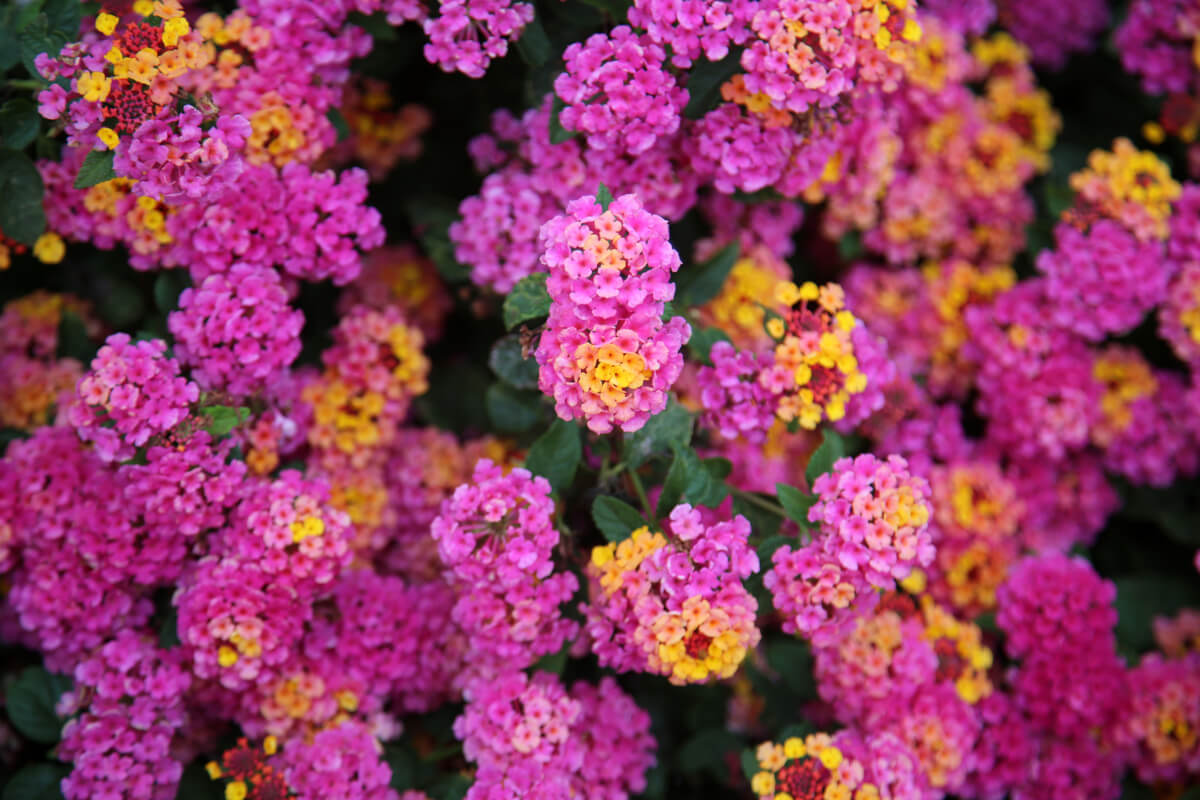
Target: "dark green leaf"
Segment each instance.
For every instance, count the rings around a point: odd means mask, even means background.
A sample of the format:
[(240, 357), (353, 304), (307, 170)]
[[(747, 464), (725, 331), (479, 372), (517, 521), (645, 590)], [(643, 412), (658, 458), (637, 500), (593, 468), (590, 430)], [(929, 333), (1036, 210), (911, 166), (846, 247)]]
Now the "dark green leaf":
[(200, 413), (208, 418), (209, 422), (205, 426), (205, 430), (215, 439), (220, 439), (230, 434), (232, 430), (247, 419), (249, 415), (249, 409), (244, 407), (234, 407), (219, 405), (213, 405), (201, 409)]
[(608, 542), (618, 542), (628, 537), (630, 533), (646, 525), (647, 521), (634, 507), (614, 497), (602, 495), (596, 497), (591, 508), (592, 519)]
[(721, 329), (714, 327), (692, 327), (692, 334), (687, 345), (690, 354), (693, 359), (706, 365), (711, 365), (710, 353), (713, 345), (720, 341), (730, 341), (728, 336)]
[(514, 388), (523, 389), (536, 389), (538, 384), (538, 366), (536, 360), (524, 356), (520, 336), (516, 334), (510, 334), (498, 340), (491, 349), (488, 360), (489, 366), (498, 377)]
[(814, 678), (812, 653), (807, 644), (802, 641), (790, 637), (770, 640), (765, 649), (768, 663), (789, 689), (803, 697), (816, 699), (816, 690)]
[(717, 480), (724, 480), (729, 477), (732, 471), (732, 462), (728, 459), (721, 457), (711, 457), (702, 459), (703, 463), (710, 474)]
[(838, 248), (839, 254), (842, 260), (848, 262), (858, 259), (863, 254), (863, 248), (861, 234), (855, 230), (851, 230), (842, 236), (838, 242)]
[(26, 668), (8, 691), (6, 709), (10, 719), (19, 732), (28, 738), (41, 743), (50, 744), (59, 741), (63, 722), (55, 712), (55, 706), (62, 694), (70, 689), (72, 684), (70, 678), (50, 673), (40, 666)]
[(15, 98), (5, 103), (0, 110), (0, 140), (3, 146), (19, 150), (24, 148), (35, 140), (40, 130), (41, 118), (34, 103), (26, 98)]
[(425, 421), (445, 430), (460, 432), (468, 429), (483, 430), (491, 426), (486, 405), (486, 393), (493, 380), (489, 370), (476, 362), (459, 359), (446, 359), (435, 363), (430, 373), (428, 391), (416, 399), (415, 406)]
[(788, 517), (799, 524), (803, 530), (811, 527), (808, 517), (809, 509), (817, 502), (817, 497), (783, 483), (776, 483), (777, 498)]
[(153, 289), (155, 302), (158, 311), (164, 315), (177, 309), (179, 298), (183, 290), (191, 286), (191, 280), (186, 270), (179, 269), (161, 270), (155, 280)]
[[(749, 500), (747, 494), (739, 493), (734, 496), (733, 507), (733, 514), (745, 516), (751, 524), (754, 535), (761, 538), (771, 538), (778, 532), (783, 517)], [(766, 500), (770, 499), (766, 496), (759, 494), (749, 495)]]
[(506, 297), (502, 307), (503, 318), (506, 329), (511, 330), (520, 323), (545, 317), (549, 314), (551, 300), (546, 288), (546, 273), (535, 273), (521, 279)]
[(58, 357), (68, 357), (76, 359), (85, 365), (89, 364), (96, 352), (96, 347), (89, 337), (84, 322), (73, 310), (63, 310), (58, 328), (57, 351)]
[(398, 39), (398, 35), (396, 31), (387, 20), (383, 11), (368, 15), (358, 12), (351, 12), (347, 18), (347, 22), (361, 28), (371, 35), (376, 41), (394, 41)]
[(64, 765), (58, 764), (41, 763), (26, 765), (13, 776), (4, 787), (2, 800), (61, 800), (63, 796), (61, 789), (61, 781), (69, 774), (70, 769)]
[(757, 759), (753, 750), (748, 747), (741, 752), (741, 766), (746, 782), (751, 781), (753, 777), (761, 769)]
[(1116, 579), (1117, 592), (1116, 605), (1118, 613), (1116, 632), (1118, 641), (1123, 651), (1131, 655), (1145, 652), (1154, 646), (1152, 625), (1154, 617), (1175, 615), (1181, 608), (1200, 606), (1200, 582), (1192, 579), (1168, 575), (1147, 575)]
[(824, 438), (821, 444), (812, 455), (807, 466), (805, 474), (810, 488), (818, 476), (831, 471), (834, 463), (845, 455), (845, 444), (841, 436), (827, 427), (824, 431)]
[(20, 58), (30, 76), (40, 80), (41, 76), (36, 69), (35, 58), (43, 52), (56, 57), (68, 42), (77, 37), (78, 27), (69, 34), (53, 29), (49, 17), (44, 13), (38, 13), (24, 28), (19, 35), (20, 49)]
[(693, 419), (689, 412), (672, 399), (663, 411), (649, 419), (642, 428), (626, 437), (623, 457), (626, 464), (631, 468), (636, 468), (653, 455), (669, 453), (679, 448), (687, 447), (691, 442)]
[(667, 516), (670, 512), (681, 500), (688, 484), (688, 472), (687, 459), (685, 455), (686, 449), (681, 449), (677, 451), (663, 483), (655, 512), (658, 519)]
[(540, 20), (536, 17), (526, 25), (520, 39), (516, 42), (516, 47), (523, 60), (530, 66), (536, 68), (544, 64), (551, 56), (553, 52), (553, 47)]
[(700, 732), (683, 744), (677, 755), (679, 769), (687, 773), (708, 772), (719, 778), (725, 778), (727, 774), (725, 755), (742, 747), (742, 739), (730, 731), (720, 728), (711, 728)]
[(83, 9), (80, 0), (47, 0), (43, 5), (43, 11), (47, 16), (50, 30), (63, 36), (70, 40), (78, 38)]
[(773, 535), (757, 546), (756, 551), (759, 558), (761, 570), (765, 572), (770, 566), (772, 562), (771, 560), (776, 550), (785, 545), (791, 545), (796, 543), (796, 540), (792, 537), (777, 535)]
[(113, 167), (114, 151), (110, 150), (92, 150), (87, 154), (74, 183), (74, 189), (84, 189), (111, 180), (117, 177)]
[(335, 130), (338, 142), (342, 142), (346, 140), (350, 137), (352, 132), (346, 119), (340, 110), (335, 107), (330, 107), (326, 113), (326, 117)]
[(631, 3), (626, 0), (582, 0), (582, 2), (599, 10), (611, 16), (614, 21), (619, 21), (624, 19)]
[(545, 672), (556, 675), (561, 675), (566, 665), (569, 656), (570, 644), (568, 643), (555, 653), (548, 654), (541, 657), (533, 666), (533, 670)]
[(164, 649), (171, 649), (179, 645), (181, 641), (178, 635), (178, 614), (175, 605), (168, 605), (161, 625), (159, 629), (159, 646)]
[(398, 791), (403, 791), (414, 788), (414, 774), (416, 758), (412, 752), (402, 745), (394, 743), (384, 745), (384, 759), (392, 771), (390, 786)]
[(694, 64), (688, 75), (686, 86), (689, 93), (689, 100), (684, 110), (684, 116), (690, 119), (698, 119), (717, 106), (721, 99), (720, 90), (722, 85), (740, 71), (741, 48), (733, 47), (725, 58), (717, 62), (702, 61)]
[(722, 469), (724, 464), (714, 463), (712, 468), (698, 457), (694, 450), (688, 448), (684, 451), (686, 454), (688, 482), (684, 492), (683, 500), (693, 505), (714, 508), (721, 504), (729, 492), (722, 479), (713, 472)]
[(596, 201), (598, 202), (602, 209), (606, 211), (614, 199), (610, 191), (604, 184), (600, 184), (596, 193)]
[(538, 438), (530, 447), (525, 462), (526, 468), (538, 475), (544, 476), (559, 493), (569, 488), (581, 459), (582, 452), (579, 427), (573, 422), (556, 419), (547, 431)]
[(740, 256), (740, 244), (733, 242), (720, 250), (709, 259), (692, 269), (681, 272), (678, 279), (680, 303), (687, 306), (699, 306), (709, 301), (719, 293), (732, 268)]
[(562, 144), (576, 137), (579, 133), (566, 129), (562, 124), (560, 118), (561, 111), (565, 108), (565, 103), (556, 93), (553, 99), (551, 113), (549, 123), (549, 136), (551, 144)]
[(213, 781), (201, 763), (194, 762), (185, 768), (175, 796), (175, 800), (222, 800), (224, 793), (221, 784)]
[(0, 230), (7, 236), (26, 245), (33, 245), (45, 229), (46, 221), (43, 205), (43, 184), (41, 176), (31, 159), (21, 151), (3, 148), (0, 152)]
[(495, 430), (501, 433), (516, 434), (526, 431), (533, 427), (541, 417), (541, 396), (540, 392), (516, 389), (504, 383), (498, 382), (488, 388), (485, 399), (487, 413)]
[(412, 200), (406, 206), (410, 220), (426, 254), (434, 263), (440, 275), (448, 281), (455, 282), (465, 281), (470, 275), (469, 268), (457, 261), (448, 231), (456, 215), (439, 200), (426, 197)]
[(97, 309), (101, 317), (113, 327), (118, 329), (127, 328), (143, 318), (146, 304), (142, 291), (128, 280), (105, 275), (100, 282), (97, 300)]

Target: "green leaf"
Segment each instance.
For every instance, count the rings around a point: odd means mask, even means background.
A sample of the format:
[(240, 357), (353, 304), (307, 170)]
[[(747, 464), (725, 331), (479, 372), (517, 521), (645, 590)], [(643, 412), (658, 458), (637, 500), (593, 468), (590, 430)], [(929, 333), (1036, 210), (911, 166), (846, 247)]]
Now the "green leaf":
[(326, 117), (333, 127), (336, 133), (338, 143), (342, 142), (346, 140), (351, 136), (352, 132), (346, 119), (340, 110), (335, 107), (330, 107), (326, 113)]
[(721, 99), (720, 92), (721, 86), (741, 70), (741, 48), (733, 47), (725, 58), (717, 62), (704, 61), (694, 64), (688, 75), (686, 86), (689, 93), (689, 100), (684, 110), (684, 116), (690, 119), (698, 119), (717, 106)]
[(549, 122), (549, 137), (551, 144), (561, 144), (569, 141), (579, 135), (578, 133), (565, 128), (562, 124), (560, 118), (561, 111), (565, 108), (565, 103), (556, 93), (553, 98), (551, 112)]
[(657, 518), (664, 518), (677, 505), (682, 498), (688, 484), (688, 475), (687, 460), (684, 454), (687, 450), (681, 449), (677, 451), (663, 483), (655, 511)]
[(49, 17), (44, 13), (38, 13), (24, 28), (18, 37), (20, 45), (20, 59), (31, 77), (43, 80), (36, 67), (35, 60), (38, 55), (45, 53), (56, 57), (67, 43), (78, 36), (78, 26), (70, 34), (53, 28)]
[(727, 777), (727, 768), (725, 762), (725, 754), (742, 748), (742, 741), (740, 737), (728, 730), (720, 728), (711, 728), (698, 733), (686, 742), (678, 751), (677, 762), (680, 770), (689, 773), (709, 772), (720, 778)]
[(742, 750), (740, 762), (745, 780), (748, 784), (756, 773), (761, 770), (753, 749), (747, 748)]
[(85, 324), (81, 318), (73, 311), (64, 309), (61, 315), (58, 329), (57, 348), (58, 357), (68, 357), (76, 359), (85, 365), (89, 364), (95, 354), (97, 348), (88, 335)]
[(1117, 589), (1116, 608), (1118, 612), (1116, 631), (1118, 642), (1124, 652), (1130, 655), (1138, 654), (1154, 648), (1152, 624), (1155, 617), (1173, 615), (1183, 608), (1200, 606), (1200, 582), (1192, 579), (1168, 575), (1144, 575), (1117, 579), (1115, 583)]
[(595, 497), (591, 510), (591, 517), (608, 542), (618, 542), (626, 538), (634, 531), (646, 525), (647, 521), (634, 507), (614, 497), (603, 495)]
[(541, 671), (556, 675), (561, 675), (566, 665), (569, 656), (570, 644), (568, 643), (555, 653), (545, 655), (538, 659), (533, 666), (532, 669), (536, 671)]
[(26, 765), (15, 774), (4, 787), (2, 800), (62, 800), (61, 781), (71, 772), (67, 766), (59, 764), (40, 763)]
[(347, 22), (361, 28), (371, 35), (376, 41), (394, 41), (398, 39), (398, 33), (387, 20), (383, 11), (368, 15), (358, 12), (351, 12), (347, 17)]
[(249, 409), (245, 407), (235, 407), (218, 405), (201, 408), (200, 413), (209, 418), (209, 422), (205, 425), (205, 430), (215, 439), (221, 439), (230, 434), (234, 428), (246, 420), (249, 416)]
[(26, 668), (8, 691), (6, 709), (10, 719), (19, 732), (28, 738), (40, 743), (49, 744), (57, 742), (60, 738), (63, 722), (55, 712), (55, 706), (62, 694), (70, 689), (72, 685), (70, 678), (50, 673), (40, 666)]
[(693, 360), (700, 362), (706, 365), (711, 365), (711, 350), (714, 344), (720, 341), (730, 342), (728, 335), (720, 329), (715, 327), (692, 327), (692, 334), (687, 345), (690, 354)]
[(542, 396), (539, 392), (516, 389), (504, 383), (497, 382), (488, 388), (485, 398), (486, 409), (493, 426), (499, 433), (518, 434), (531, 429), (541, 417), (541, 400)]
[(797, 542), (793, 537), (778, 535), (772, 535), (756, 547), (756, 553), (759, 557), (761, 570), (765, 572), (769, 567), (772, 562), (771, 560), (776, 550), (785, 545), (791, 545)]
[(546, 432), (539, 437), (531, 446), (525, 459), (525, 467), (535, 474), (544, 476), (559, 493), (565, 491), (572, 482), (582, 455), (579, 427), (575, 423), (560, 419), (556, 419)]
[(219, 784), (214, 782), (208, 775), (203, 765), (199, 762), (193, 762), (184, 769), (174, 800), (221, 800), (224, 794)]
[(609, 205), (613, 202), (614, 198), (609, 189), (604, 184), (600, 184), (596, 193), (596, 200), (605, 211), (608, 209)]
[(653, 455), (664, 454), (688, 446), (692, 438), (693, 416), (672, 398), (663, 411), (649, 419), (642, 428), (626, 437), (625, 442), (624, 461), (631, 468), (638, 467)]
[(838, 249), (839, 255), (843, 261), (849, 262), (858, 259), (863, 253), (863, 247), (861, 233), (856, 230), (851, 230), (842, 236), (838, 241)]
[(788, 688), (800, 696), (815, 699), (817, 695), (814, 677), (812, 653), (808, 645), (803, 641), (788, 637), (771, 640), (766, 647), (767, 662)]
[(0, 110), (0, 139), (5, 147), (20, 150), (32, 143), (40, 131), (41, 119), (33, 102), (26, 98), (15, 98), (5, 103)]
[(33, 245), (45, 229), (46, 221), (43, 205), (44, 188), (41, 176), (31, 159), (21, 151), (3, 148), (0, 152), (0, 230), (7, 236), (26, 245)]
[(546, 288), (547, 273), (535, 273), (521, 279), (505, 298), (502, 309), (504, 323), (507, 330), (511, 330), (520, 323), (544, 317), (549, 314), (551, 300)]
[(459, 282), (467, 280), (470, 274), (469, 268), (457, 261), (452, 243), (449, 238), (449, 228), (456, 218), (455, 212), (445, 207), (441, 201), (425, 197), (414, 199), (407, 204), (406, 209), (414, 230), (425, 252), (434, 263), (440, 275), (446, 280), (452, 282)]
[(725, 480), (732, 472), (732, 463), (729, 459), (721, 457), (709, 457), (702, 459), (702, 461), (709, 473), (717, 480)]
[(777, 483), (776, 488), (777, 496), (782, 507), (789, 518), (799, 524), (802, 529), (813, 527), (808, 518), (809, 511), (816, 502), (818, 498), (814, 495), (799, 490), (787, 484)]
[(178, 634), (178, 615), (176, 607), (172, 604), (167, 606), (162, 623), (159, 629), (159, 647), (169, 650), (181, 644), (181, 641)]
[(498, 340), (491, 349), (488, 360), (489, 367), (502, 380), (514, 388), (523, 389), (535, 389), (538, 385), (538, 365), (534, 359), (525, 357), (520, 336), (516, 334), (510, 334)]
[(827, 427), (824, 431), (824, 438), (821, 445), (815, 450), (810, 459), (805, 472), (806, 479), (810, 487), (819, 476), (832, 470), (834, 463), (845, 455), (845, 444), (843, 438)]
[(472, 780), (461, 774), (452, 774), (439, 779), (428, 791), (433, 800), (462, 800), (472, 785)]
[(628, 0), (581, 0), (585, 4), (591, 6), (611, 16), (613, 20), (619, 21), (624, 19), (631, 4)]
[(89, 188), (117, 177), (113, 167), (115, 153), (111, 150), (92, 150), (87, 154), (74, 183), (74, 188), (79, 189)]
[[(753, 534), (761, 538), (769, 538), (775, 536), (782, 522), (782, 517), (747, 499), (747, 493), (739, 493), (734, 496), (733, 507), (733, 514), (745, 516), (751, 524)], [(766, 500), (769, 496), (754, 493), (753, 496)]]
[(153, 289), (155, 304), (159, 312), (165, 315), (178, 308), (179, 297), (183, 291), (191, 286), (190, 277), (186, 270), (177, 269), (161, 270), (156, 277)]
[(47, 0), (43, 5), (43, 10), (47, 16), (50, 29), (55, 32), (73, 40), (78, 37), (83, 10), (81, 0)]
[(102, 277), (97, 295), (97, 310), (102, 318), (114, 328), (121, 329), (129, 327), (141, 319), (145, 313), (145, 300), (142, 292), (135, 284), (125, 279), (106, 275)]
[(384, 746), (384, 760), (391, 769), (392, 775), (389, 785), (394, 789), (401, 792), (414, 788), (414, 774), (416, 766), (416, 757), (407, 747), (393, 743), (389, 743)]
[(526, 25), (520, 39), (516, 42), (516, 47), (523, 60), (531, 67), (536, 68), (544, 64), (551, 56), (553, 52), (553, 47), (540, 20), (536, 17)]
[(682, 272), (678, 278), (680, 303), (687, 306), (698, 306), (708, 302), (719, 293), (734, 265), (740, 257), (740, 245), (735, 241), (720, 250), (710, 258), (693, 269)]
[(480, 364), (471, 360), (455, 359), (443, 359), (435, 363), (430, 373), (428, 391), (416, 399), (414, 404), (424, 421), (445, 430), (459, 432), (468, 429), (487, 429), (490, 424), (486, 403), (486, 393), (493, 380), (490, 372)]

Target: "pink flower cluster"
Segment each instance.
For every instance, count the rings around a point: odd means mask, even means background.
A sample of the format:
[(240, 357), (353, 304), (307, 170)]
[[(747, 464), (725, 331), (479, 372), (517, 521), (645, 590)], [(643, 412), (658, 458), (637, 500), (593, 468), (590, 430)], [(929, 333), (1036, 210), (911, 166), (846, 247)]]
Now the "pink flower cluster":
[(121, 148), (114, 159), (114, 168), (120, 175), (135, 180), (136, 194), (171, 201), (182, 195), (187, 198), (215, 197), (233, 188), (245, 165), (239, 154), (252, 132), (249, 122), (241, 115), (221, 116), (211, 126), (204, 126), (205, 118), (195, 107), (189, 105), (173, 117), (153, 119), (142, 123), (134, 133), (127, 148)]
[(381, 759), (381, 747), (372, 732), (361, 723), (347, 722), (318, 732), (310, 742), (297, 741), (283, 750), (279, 766), (287, 780), (287, 785), (297, 800), (318, 800), (335, 797), (351, 800), (395, 800), (397, 793), (390, 788), (391, 770)]
[(996, 0), (999, 22), (1030, 50), (1035, 63), (1053, 69), (1062, 68), (1071, 54), (1090, 50), (1095, 44), (1097, 37), (1109, 25), (1109, 12), (1107, 4), (1101, 0), (1073, 0), (1064, 3), (1048, 2), (1023, 2), (1019, 0)]
[(183, 666), (178, 652), (160, 651), (147, 636), (128, 628), (121, 631), (75, 668), (74, 699), (83, 706), (83, 714), (68, 721), (63, 731), (59, 755), (74, 762), (74, 768), (62, 784), (63, 795), (70, 800), (84, 800), (110, 796), (141, 800), (169, 800), (174, 799), (183, 769), (170, 750), (173, 737), (187, 719), (183, 698), (193, 678)]
[(645, 787), (644, 773), (654, 762), (649, 716), (642, 712), (611, 678), (604, 678), (598, 686), (577, 682), (568, 694), (553, 675), (538, 671), (531, 679), (522, 672), (509, 672), (468, 689), (465, 711), (454, 723), (455, 733), (463, 742), (465, 756), (479, 765), (475, 782), (465, 796), (471, 800), (502, 800), (515, 796), (533, 798), (583, 797), (622, 798)]
[(916, 566), (926, 566), (933, 560), (934, 550), (927, 527), (930, 516), (928, 483), (909, 474), (907, 462), (897, 455), (881, 461), (868, 453), (853, 459), (845, 458), (835, 463), (833, 471), (818, 478), (813, 487), (819, 501), (809, 510), (809, 519), (820, 525), (811, 542), (794, 549), (787, 544), (775, 551), (763, 582), (784, 618), (784, 630), (811, 638), (819, 645), (826, 642), (878, 602), (872, 587), (891, 589)]
[(195, 288), (184, 289), (179, 298), (179, 310), (168, 315), (168, 327), (177, 344), (175, 349), (180, 362), (191, 367), (194, 380), (205, 391), (225, 391), (238, 396), (252, 395), (264, 388), (288, 369), (300, 352), (299, 335), (304, 323), (303, 313), (288, 306), (288, 293), (273, 270), (236, 263), (227, 273), (210, 275)]
[(758, 557), (748, 544), (750, 525), (742, 516), (707, 526), (699, 510), (687, 504), (675, 506), (670, 515), (670, 540), (643, 527), (618, 544), (594, 548), (588, 569), (589, 601), (580, 607), (586, 617), (585, 629), (601, 664), (622, 671), (637, 670), (665, 675), (675, 684), (706, 681), (711, 677), (730, 677), (761, 636), (754, 622), (757, 603), (741, 582), (759, 570)]
[(456, 70), (470, 77), (482, 77), (493, 58), (504, 56), (507, 52), (509, 42), (518, 39), (524, 27), (534, 18), (534, 7), (528, 3), (514, 3), (503, 0), (446, 0), (439, 4), (439, 16), (422, 23), (430, 42), (423, 47), (426, 59), (448, 72)]
[(132, 457), (136, 449), (146, 446), (152, 438), (167, 433), (187, 418), (200, 393), (197, 385), (181, 376), (178, 361), (166, 355), (167, 344), (158, 339), (133, 342), (128, 334), (118, 333), (110, 336), (99, 350), (90, 370), (79, 383), (75, 400), (67, 409), (67, 419), (78, 431), (81, 438), (93, 444), (101, 458), (107, 461), (121, 461)]
[(583, 133), (590, 147), (599, 150), (614, 148), (633, 154), (641, 153), (653, 146), (659, 136), (668, 137), (679, 129), (682, 111), (688, 100), (688, 92), (677, 85), (675, 78), (665, 67), (666, 52), (648, 37), (635, 34), (628, 26), (619, 25), (606, 34), (594, 34), (583, 44), (571, 44), (563, 53), (566, 69), (555, 81), (555, 92), (565, 105), (558, 117), (565, 128)]
[(683, 370), (682, 348), (691, 328), (681, 316), (662, 323), (663, 305), (675, 295), (670, 275), (680, 267), (680, 257), (669, 243), (666, 220), (647, 212), (635, 196), (625, 195), (613, 200), (606, 210), (590, 195), (571, 202), (566, 213), (549, 220), (541, 229), (542, 263), (550, 271), (546, 283), (552, 306), (535, 354), (539, 367), (539, 388), (554, 399), (556, 412), (563, 419), (584, 419), (592, 431), (603, 434), (618, 426), (626, 433), (640, 429), (650, 417), (666, 408), (667, 392)]
[(772, 360), (767, 354), (757, 355), (751, 350), (737, 351), (731, 343), (718, 340), (710, 351), (711, 368), (700, 368), (697, 379), (702, 409), (701, 423), (730, 441), (743, 437), (752, 442), (763, 440), (774, 421), (777, 397), (759, 381), (759, 376), (771, 366)]
[(554, 508), (549, 481), (518, 467), (507, 473), (487, 459), (480, 459), (469, 482), (458, 487), (444, 504), (429, 528), (451, 582), (459, 591), (451, 616), (463, 630), (468, 642), (468, 671), (473, 675), (491, 676), (505, 669), (519, 669), (530, 665), (541, 656), (558, 651), (576, 633), (576, 624), (560, 615), (559, 606), (571, 598), (579, 584), (571, 572), (554, 573), (552, 551), (560, 539), (553, 522)]

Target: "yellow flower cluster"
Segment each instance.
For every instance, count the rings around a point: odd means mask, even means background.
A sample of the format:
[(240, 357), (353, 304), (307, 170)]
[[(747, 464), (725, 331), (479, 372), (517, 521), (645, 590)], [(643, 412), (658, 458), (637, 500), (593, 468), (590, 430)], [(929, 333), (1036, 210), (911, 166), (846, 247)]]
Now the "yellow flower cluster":
[(652, 377), (652, 371), (647, 368), (644, 358), (638, 353), (624, 351), (615, 341), (598, 346), (585, 342), (578, 346), (574, 355), (576, 366), (579, 370), (578, 383), (582, 390), (600, 399), (608, 409), (612, 409), (624, 402), (628, 393), (636, 390)]
[(867, 386), (867, 376), (859, 370), (850, 334), (859, 322), (844, 306), (844, 292), (836, 283), (819, 287), (809, 281), (799, 286), (787, 280), (776, 285), (774, 296), (780, 304), (793, 308), (784, 317), (772, 317), (766, 324), (767, 332), (776, 340), (774, 373), (769, 380), (783, 372), (792, 384), (780, 399), (776, 414), (786, 422), (795, 422), (805, 429), (814, 430), (824, 417), (834, 422), (843, 418), (851, 395), (861, 393)]
[(1115, 437), (1127, 429), (1134, 422), (1133, 404), (1140, 399), (1154, 395), (1158, 389), (1158, 383), (1150, 366), (1137, 350), (1113, 345), (1098, 355), (1093, 365), (1093, 376), (1104, 388), (1100, 404), (1103, 417), (1092, 433), (1093, 441), (1101, 448), (1107, 447)]
[(680, 612), (663, 612), (652, 622), (652, 631), (658, 646), (649, 659), (651, 671), (667, 675), (672, 684), (679, 685), (704, 682), (711, 677), (722, 679), (729, 678), (734, 674), (745, 657), (748, 644), (757, 641), (759, 635), (752, 619), (733, 620), (725, 609), (712, 607), (708, 600), (694, 595), (684, 601)]
[(314, 423), (309, 435), (310, 443), (322, 449), (336, 449), (346, 454), (352, 454), (361, 448), (370, 448), (380, 441), (379, 418), (384, 409), (385, 399), (380, 393), (363, 389), (354, 389), (337, 376), (325, 375), (305, 387), (301, 399), (313, 407)]
[(879, 788), (863, 779), (864, 769), (860, 763), (847, 759), (828, 734), (818, 733), (802, 737), (790, 737), (782, 743), (765, 742), (758, 747), (755, 754), (760, 770), (751, 777), (751, 790), (762, 800), (879, 800)]
[(1181, 194), (1181, 185), (1172, 179), (1168, 165), (1151, 152), (1137, 150), (1128, 139), (1120, 138), (1115, 141), (1111, 151), (1096, 150), (1090, 154), (1087, 168), (1070, 176), (1070, 185), (1079, 195), (1079, 204), (1086, 209), (1092, 209), (1123, 224), (1142, 239), (1165, 239), (1168, 234), (1168, 225), (1173, 203)]
[(993, 662), (993, 655), (990, 649), (983, 645), (981, 630), (973, 623), (960, 621), (926, 594), (920, 598), (921, 609), (925, 625), (924, 636), (927, 640), (936, 644), (938, 640), (945, 640), (953, 647), (953, 651), (962, 661), (959, 673), (955, 678), (955, 688), (960, 697), (968, 703), (975, 704), (991, 693), (992, 687), (987, 672)]
[[(786, 263), (765, 248), (757, 248), (735, 262), (720, 291), (701, 311), (707, 324), (721, 329), (738, 348), (753, 348), (765, 342), (763, 298), (771, 298), (776, 283), (790, 272)], [(775, 312), (780, 313), (785, 309), (778, 307)]]
[(599, 573), (599, 581), (606, 594), (610, 595), (622, 586), (624, 573), (636, 570), (643, 560), (656, 550), (666, 546), (667, 542), (664, 536), (657, 532), (652, 533), (644, 525), (621, 542), (595, 547), (592, 552), (591, 564)]

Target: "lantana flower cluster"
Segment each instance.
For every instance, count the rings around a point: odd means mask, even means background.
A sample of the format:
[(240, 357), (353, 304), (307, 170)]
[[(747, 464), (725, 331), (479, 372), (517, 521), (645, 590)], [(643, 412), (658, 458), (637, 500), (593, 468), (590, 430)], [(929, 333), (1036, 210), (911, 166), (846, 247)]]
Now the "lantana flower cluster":
[(1200, 9), (1185, 0), (1132, 0), (1119, 16), (1100, 0), (642, 0), (551, 5), (505, 0), (241, 0), (223, 4), (135, 2), (17, 4), (1, 14), (14, 42), (0, 126), (0, 588), (0, 792), (58, 791), (69, 800), (163, 800), (205, 791), (229, 800), (400, 800), (753, 796), (775, 800), (1110, 800), (1142, 790), (1169, 798), (1200, 780), (1200, 627), (1195, 502), (1200, 424)]

